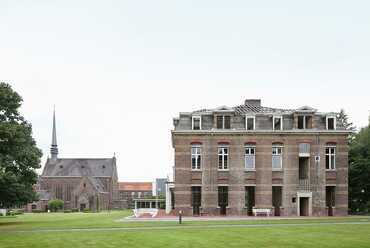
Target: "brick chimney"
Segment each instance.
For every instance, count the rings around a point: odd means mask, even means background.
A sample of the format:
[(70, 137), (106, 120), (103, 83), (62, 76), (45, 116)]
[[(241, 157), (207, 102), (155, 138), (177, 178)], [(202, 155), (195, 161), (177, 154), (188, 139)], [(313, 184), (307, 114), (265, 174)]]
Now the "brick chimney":
[(261, 106), (261, 99), (246, 99), (245, 101), (245, 105)]

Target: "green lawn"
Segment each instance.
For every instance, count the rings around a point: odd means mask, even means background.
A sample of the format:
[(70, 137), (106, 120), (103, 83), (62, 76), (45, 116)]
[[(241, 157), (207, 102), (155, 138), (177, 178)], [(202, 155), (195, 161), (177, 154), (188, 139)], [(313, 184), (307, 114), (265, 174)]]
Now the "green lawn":
[[(194, 221), (190, 222), (185, 220), (184, 224), (180, 226), (175, 222), (117, 222), (116, 220), (132, 214), (128, 211), (113, 211), (109, 213), (105, 212), (94, 214), (81, 213), (33, 214), (27, 214), (11, 218), (0, 218), (0, 248), (15, 247), (70, 247), (74, 248), (85, 247), (223, 247), (351, 247), (370, 247), (370, 222), (369, 217), (327, 218), (298, 220), (273, 220), (269, 219), (254, 221), (249, 220), (237, 221)], [(281, 226), (285, 223), (290, 224), (311, 224), (306, 226)], [(74, 228), (87, 228), (85, 230), (70, 230)], [(259, 226), (268, 223), (272, 226)], [(137, 229), (119, 229), (123, 228), (130, 228), (137, 227)], [(246, 224), (255, 226), (241, 226)], [(349, 224), (336, 224), (345, 222)], [(109, 230), (103, 228), (114, 228)], [(359, 222), (364, 224), (355, 224)], [(90, 228), (99, 228), (94, 230)]]

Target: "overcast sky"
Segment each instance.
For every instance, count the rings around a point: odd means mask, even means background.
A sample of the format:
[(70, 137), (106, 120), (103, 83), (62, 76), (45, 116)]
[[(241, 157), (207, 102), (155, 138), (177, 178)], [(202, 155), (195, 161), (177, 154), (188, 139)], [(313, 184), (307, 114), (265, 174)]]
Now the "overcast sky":
[(261, 98), (264, 106), (288, 108), (295, 108), (307, 105), (317, 108), (321, 111), (338, 111), (343, 107), (357, 127), (366, 126), (370, 107), (370, 1), (296, 1), (232, 1), (198, 0), (138, 1), (91, 1), (44, 1), (0, 0), (0, 81), (9, 82), (24, 99), (22, 113), (33, 125), (34, 138), (44, 154), (42, 161), (43, 165), (50, 151), (53, 105), (56, 104), (57, 132), (60, 157), (111, 157), (116, 153), (120, 180), (143, 181), (166, 176), (171, 170), (173, 159), (170, 131), (172, 127), (172, 119), (180, 112), (223, 105), (234, 106), (242, 103), (245, 98)]

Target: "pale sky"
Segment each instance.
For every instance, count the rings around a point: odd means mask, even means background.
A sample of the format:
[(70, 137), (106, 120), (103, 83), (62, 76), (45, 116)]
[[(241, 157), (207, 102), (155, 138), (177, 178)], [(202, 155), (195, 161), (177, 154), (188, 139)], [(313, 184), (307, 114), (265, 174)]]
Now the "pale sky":
[(112, 157), (116, 152), (119, 180), (143, 181), (166, 176), (171, 170), (173, 159), (170, 131), (173, 127), (172, 120), (178, 112), (217, 107), (222, 105), (233, 106), (240, 104), (247, 98), (261, 98), (263, 106), (289, 108), (295, 108), (308, 105), (323, 111), (338, 111), (343, 107), (357, 127), (367, 126), (370, 107), (370, 1), (296, 1), (231, 1), (200, 0), (94, 1), (0, 0), (0, 81), (8, 82), (24, 99), (22, 113), (33, 125), (34, 137), (43, 153), (42, 165), (49, 154), (51, 138), (53, 104), (56, 105), (59, 157)]

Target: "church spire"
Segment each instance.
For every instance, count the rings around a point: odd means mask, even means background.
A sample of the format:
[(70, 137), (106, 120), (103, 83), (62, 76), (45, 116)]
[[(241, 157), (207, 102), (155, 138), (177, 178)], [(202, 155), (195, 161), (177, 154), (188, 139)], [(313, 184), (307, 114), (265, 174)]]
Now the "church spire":
[(57, 139), (56, 134), (56, 128), (55, 111), (55, 107), (54, 105), (53, 119), (53, 123), (52, 138), (52, 142), (50, 150), (52, 160), (56, 160), (58, 155)]

